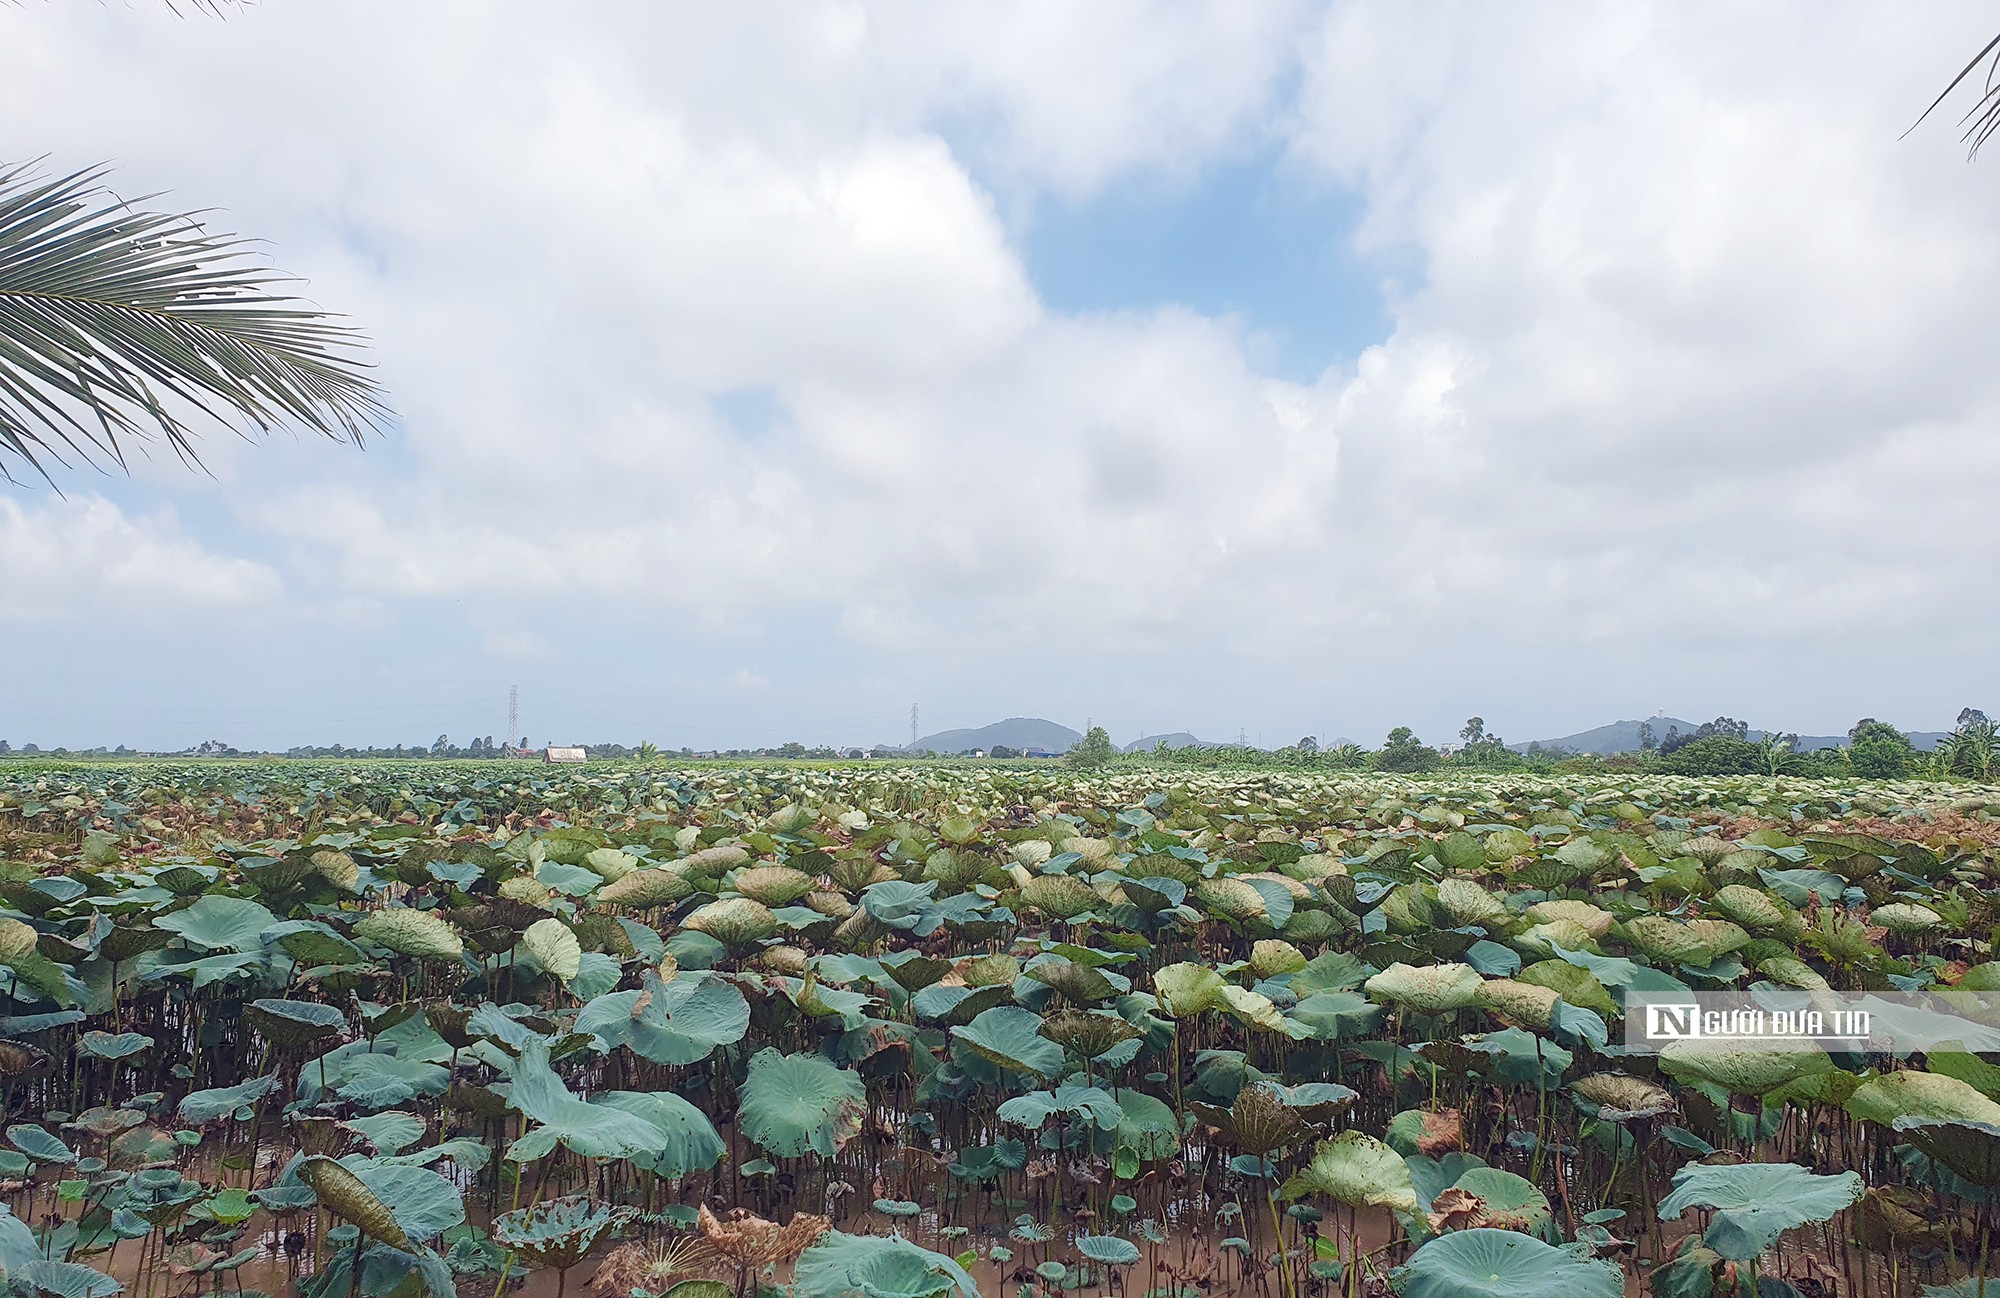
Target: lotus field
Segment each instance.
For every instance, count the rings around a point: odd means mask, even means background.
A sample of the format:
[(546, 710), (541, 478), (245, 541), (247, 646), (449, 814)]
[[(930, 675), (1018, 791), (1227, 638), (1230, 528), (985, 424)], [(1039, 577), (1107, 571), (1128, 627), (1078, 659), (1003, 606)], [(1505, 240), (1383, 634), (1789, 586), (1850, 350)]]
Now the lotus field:
[(216, 762), (0, 766), (1, 1267), (15, 1294), (83, 1298), (265, 1290), (318, 1298), (590, 1293), (609, 1298), (1058, 1298), (1065, 1294), (1574, 1298), (1978, 1294), (1991, 1259), (2000, 1171), (2000, 1062), (1958, 1049), (1882, 1056), (1735, 1047), (1627, 1053), (1622, 1010), (1633, 992), (1750, 987), (1994, 990), (2000, 791), (1748, 778), (1429, 779), (1123, 770), (1111, 775), (991, 765), (670, 767)]

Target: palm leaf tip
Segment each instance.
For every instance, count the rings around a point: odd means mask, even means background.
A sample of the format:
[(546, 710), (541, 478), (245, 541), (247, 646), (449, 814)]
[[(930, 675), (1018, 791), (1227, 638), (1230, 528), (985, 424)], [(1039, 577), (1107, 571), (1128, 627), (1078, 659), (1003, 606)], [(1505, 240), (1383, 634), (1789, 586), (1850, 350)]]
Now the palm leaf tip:
[(268, 267), (243, 238), (210, 233), (193, 214), (151, 212), (123, 201), (102, 184), (103, 167), (48, 180), (28, 163), (0, 169), (0, 476), (14, 481), (17, 469), (48, 479), (47, 463), (125, 464), (125, 444), (163, 438), (182, 458), (195, 463), (195, 426), (206, 420), (245, 434), (297, 427), (358, 446), (387, 423), (391, 411), (365, 357), (365, 340), (357, 330), (284, 288), (295, 282)]

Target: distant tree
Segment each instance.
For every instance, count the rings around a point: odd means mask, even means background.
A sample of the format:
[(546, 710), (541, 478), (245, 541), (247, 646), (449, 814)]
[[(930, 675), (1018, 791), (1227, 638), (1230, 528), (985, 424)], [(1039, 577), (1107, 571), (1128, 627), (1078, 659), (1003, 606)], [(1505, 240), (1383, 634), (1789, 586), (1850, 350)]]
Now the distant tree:
[(1439, 753), (1416, 738), (1409, 727), (1397, 727), (1389, 733), (1383, 749), (1376, 754), (1375, 765), (1378, 770), (1405, 773), (1428, 771), (1436, 767), (1440, 759)]
[(1663, 745), (1658, 769), (1670, 774), (1707, 776), (1711, 775), (1754, 774), (1763, 770), (1764, 754), (1758, 745), (1732, 734), (1712, 734), (1697, 738), (1691, 737), (1669, 753)]
[(1938, 759), (1945, 775), (1989, 781), (2000, 766), (2000, 728), (1981, 710), (1967, 707), (1959, 714), (1957, 727), (1939, 746)]
[(1101, 767), (1110, 761), (1114, 752), (1108, 733), (1103, 727), (1093, 726), (1077, 744), (1073, 745), (1066, 755), (1071, 765), (1085, 769), (1092, 769)]
[(1319, 744), (1314, 736), (1305, 736), (1297, 741), (1296, 747), (1300, 753), (1309, 756), (1315, 756), (1319, 750)]
[(1482, 717), (1474, 716), (1466, 721), (1459, 733), (1461, 740), (1468, 746), (1477, 744), (1483, 741), (1485, 737), (1485, 724)]
[(635, 755), (641, 763), (650, 764), (657, 762), (660, 757), (659, 747), (650, 741), (642, 741), (636, 750)]
[(1853, 773), (1864, 778), (1894, 779), (1906, 775), (1915, 756), (1915, 749), (1907, 735), (1891, 725), (1872, 718), (1863, 718), (1849, 731), (1848, 764)]
[(1011, 759), (1023, 756), (1022, 752), (1009, 746), (996, 744), (991, 750), (991, 757), (998, 759)]
[(1658, 745), (1658, 740), (1653, 727), (1649, 721), (1642, 721), (1639, 726), (1637, 735), (1640, 751), (1653, 751)]
[(1766, 733), (1758, 744), (1762, 771), (1773, 777), (1794, 772), (1802, 766), (1797, 752), (1800, 737), (1795, 733), (1786, 734)]

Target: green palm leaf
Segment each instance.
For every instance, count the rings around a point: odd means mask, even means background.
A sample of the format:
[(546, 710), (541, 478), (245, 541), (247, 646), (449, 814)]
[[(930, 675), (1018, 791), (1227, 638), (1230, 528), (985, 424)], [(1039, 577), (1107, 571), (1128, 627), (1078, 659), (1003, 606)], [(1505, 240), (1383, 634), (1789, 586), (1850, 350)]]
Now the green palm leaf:
[(23, 466), (46, 478), (45, 460), (125, 463), (124, 441), (163, 437), (183, 459), (194, 461), (192, 421), (211, 420), (244, 432), (298, 426), (357, 446), (390, 415), (381, 391), (357, 355), (362, 336), (310, 303), (279, 290), (289, 279), (263, 265), (239, 236), (210, 234), (193, 216), (151, 212), (120, 200), (101, 184), (102, 167), (47, 181), (29, 164), (0, 169), (0, 478)]

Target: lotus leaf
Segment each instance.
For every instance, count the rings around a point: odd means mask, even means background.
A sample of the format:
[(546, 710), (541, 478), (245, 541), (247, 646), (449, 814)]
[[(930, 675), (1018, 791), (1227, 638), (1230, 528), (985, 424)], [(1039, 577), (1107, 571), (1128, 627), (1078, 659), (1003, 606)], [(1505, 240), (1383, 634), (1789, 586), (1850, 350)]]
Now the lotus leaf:
[(1621, 1298), (1625, 1292), (1622, 1274), (1613, 1263), (1583, 1258), (1511, 1230), (1475, 1228), (1445, 1234), (1422, 1245), (1392, 1277), (1399, 1298)]
[(798, 1157), (809, 1151), (831, 1158), (858, 1132), (866, 1109), (866, 1087), (857, 1073), (837, 1067), (820, 1056), (803, 1054), (783, 1055), (769, 1048), (752, 1057), (740, 1095), (739, 1120), (745, 1135), (778, 1157)]

